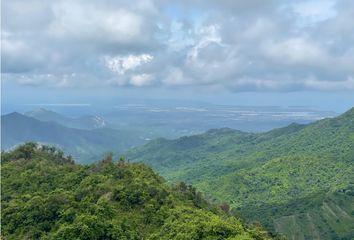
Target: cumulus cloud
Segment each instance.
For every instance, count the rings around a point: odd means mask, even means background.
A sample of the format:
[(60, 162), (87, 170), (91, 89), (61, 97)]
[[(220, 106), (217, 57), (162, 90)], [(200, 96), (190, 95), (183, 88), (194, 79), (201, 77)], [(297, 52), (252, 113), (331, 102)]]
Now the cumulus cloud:
[(262, 0), (182, 1), (139, 0), (135, 1), (111, 0), (95, 1), (91, 0), (59, 1), (30, 0), (26, 1), (14, 0), (5, 0), (3, 5), (2, 50), (2, 71), (7, 81), (14, 81), (21, 85), (61, 87), (100, 86), (165, 87), (188, 86), (193, 85), (209, 88), (225, 88), (235, 91), (292, 91), (312, 89), (321, 91), (346, 89), (353, 90), (354, 63), (354, 26), (354, 3), (349, 0), (332, 0), (288, 1), (271, 0), (266, 3)]
[(135, 69), (141, 65), (152, 61), (154, 57), (152, 55), (146, 54), (142, 54), (140, 55), (136, 55), (118, 56), (114, 57), (106, 56), (105, 59), (105, 63), (106, 65), (111, 71), (122, 75), (122, 74), (126, 73), (126, 71)]

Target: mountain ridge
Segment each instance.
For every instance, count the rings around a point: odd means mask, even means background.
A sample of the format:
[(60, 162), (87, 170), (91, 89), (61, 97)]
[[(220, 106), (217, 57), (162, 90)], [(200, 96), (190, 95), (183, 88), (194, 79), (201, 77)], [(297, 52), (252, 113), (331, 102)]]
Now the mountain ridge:
[[(212, 198), (230, 203), (235, 212), (266, 225), (273, 231), (281, 231), (290, 238), (295, 237), (289, 229), (276, 227), (270, 214), (262, 216), (262, 211), (255, 213), (256, 218), (251, 218), (247, 209), (258, 209), (262, 204), (278, 205), (277, 211), (284, 214), (293, 201), (301, 201), (312, 194), (323, 192), (331, 194), (341, 189), (351, 188), (354, 157), (354, 107), (338, 117), (323, 119), (306, 125), (296, 124), (262, 133), (246, 133), (228, 130), (224, 135), (222, 130), (217, 134), (218, 130), (213, 130), (214, 135), (206, 133), (174, 140), (160, 140), (156, 142), (152, 141), (145, 145), (131, 150), (127, 153), (127, 157), (133, 161), (142, 162), (149, 165), (163, 176), (172, 182), (185, 181), (193, 184)], [(317, 223), (314, 223), (314, 229), (321, 233), (321, 239), (327, 239), (352, 236), (351, 228), (342, 231), (336, 221), (348, 221), (344, 219), (328, 219), (325, 211), (320, 208), (316, 208)], [(298, 209), (293, 209), (294, 217), (299, 215)], [(305, 211), (310, 214), (312, 210), (309, 206)], [(350, 212), (351, 206), (346, 204), (345, 208)], [(304, 236), (313, 234), (299, 231)], [(283, 216), (277, 214), (277, 219)], [(322, 227), (328, 230), (318, 230)], [(328, 223), (323, 226), (325, 219)], [(325, 199), (325, 194), (320, 195)]]
[(24, 113), (24, 115), (37, 119), (41, 121), (50, 122), (54, 122), (70, 128), (85, 129), (89, 130), (98, 128), (102, 128), (106, 126), (107, 126), (107, 124), (104, 119), (98, 116), (89, 115), (85, 115), (78, 117), (68, 117), (53, 111), (45, 109), (46, 108), (40, 108)]
[(55, 122), (47, 122), (26, 116), (17, 112), (1, 116), (2, 121), (2, 130), (1, 134), (2, 140), (2, 149), (7, 149), (22, 143), (30, 141), (39, 142), (56, 146), (73, 155), (75, 159), (81, 162), (91, 162), (105, 153), (109, 151), (114, 151), (119, 152), (132, 146), (144, 143), (145, 141), (136, 134), (132, 134), (127, 131), (110, 129), (107, 132), (105, 128), (91, 130), (83, 129), (69, 128)]

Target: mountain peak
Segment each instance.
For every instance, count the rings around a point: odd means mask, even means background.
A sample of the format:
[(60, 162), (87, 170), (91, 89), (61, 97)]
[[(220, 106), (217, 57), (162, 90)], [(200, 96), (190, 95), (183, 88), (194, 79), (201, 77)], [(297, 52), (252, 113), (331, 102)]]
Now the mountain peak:
[(3, 117), (13, 118), (14, 117), (26, 117), (24, 115), (20, 113), (15, 111), (16, 112), (14, 112), (7, 114), (3, 115)]

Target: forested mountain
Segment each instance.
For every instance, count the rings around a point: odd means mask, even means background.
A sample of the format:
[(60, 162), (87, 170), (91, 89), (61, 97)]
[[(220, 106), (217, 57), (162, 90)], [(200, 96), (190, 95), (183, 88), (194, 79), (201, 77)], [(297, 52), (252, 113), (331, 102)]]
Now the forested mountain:
[(81, 116), (76, 118), (70, 117), (65, 116), (56, 112), (48, 110), (43, 108), (39, 108), (32, 111), (26, 112), (25, 115), (39, 120), (41, 121), (58, 123), (66, 127), (72, 128), (85, 129), (93, 129), (106, 127), (107, 124), (103, 118), (98, 116), (88, 115)]
[(49, 144), (62, 148), (66, 152), (74, 156), (75, 160), (82, 162), (91, 162), (95, 160), (103, 154), (108, 151), (120, 152), (136, 145), (142, 144), (146, 141), (140, 138), (139, 134), (137, 132), (120, 130), (108, 129), (103, 128), (91, 130), (87, 130), (71, 128), (66, 127), (54, 122), (43, 122), (31, 117), (15, 112), (10, 114), (1, 116), (1, 125), (2, 129), (1, 133), (2, 141), (2, 149), (7, 149), (19, 144), (29, 141), (34, 141), (42, 143)]
[(247, 133), (229, 129), (210, 130), (204, 134), (181, 138), (174, 140), (158, 139), (127, 153), (128, 158), (134, 161), (143, 162), (151, 166), (170, 181), (185, 181), (192, 183), (212, 197), (230, 203), (235, 213), (243, 215), (250, 221), (258, 221), (265, 225), (271, 230), (281, 232), (290, 238), (301, 239), (333, 239), (337, 238), (350, 239), (354, 237), (354, 219), (353, 215), (354, 207), (353, 188), (354, 156), (354, 108), (339, 117), (321, 120), (307, 125), (292, 124), (287, 127), (278, 129), (263, 133)]
[(127, 163), (124, 159), (114, 162), (111, 155), (92, 165), (75, 165), (71, 158), (65, 157), (62, 152), (52, 147), (42, 146), (32, 143), (27, 143), (10, 152), (2, 153), (1, 178), (2, 196), (1, 200), (2, 206), (1, 215), (2, 219), (1, 230), (1, 239), (106, 239), (157, 239), (161, 240), (179, 239), (183, 240), (204, 239), (271, 239), (266, 232), (257, 227), (247, 226), (238, 219), (229, 215), (227, 205), (220, 208), (208, 203), (194, 187), (181, 183), (171, 187), (166, 185), (165, 181), (145, 165), (134, 163)]

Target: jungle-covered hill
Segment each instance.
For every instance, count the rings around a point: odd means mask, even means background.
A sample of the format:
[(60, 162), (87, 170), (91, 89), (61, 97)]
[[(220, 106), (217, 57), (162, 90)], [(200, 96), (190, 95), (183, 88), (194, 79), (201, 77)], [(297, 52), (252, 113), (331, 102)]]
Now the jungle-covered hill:
[(120, 239), (243, 239), (269, 239), (268, 234), (260, 228), (245, 225), (237, 218), (230, 216), (227, 205), (218, 207), (207, 202), (194, 187), (181, 183), (177, 184), (172, 187), (166, 184), (164, 180), (143, 164), (129, 163), (122, 159), (114, 162), (111, 155), (92, 165), (76, 165), (70, 157), (64, 156), (63, 152), (51, 147), (38, 145), (34, 143), (27, 143), (10, 152), (2, 152), (1, 179), (2, 194), (1, 229), (2, 239)]

